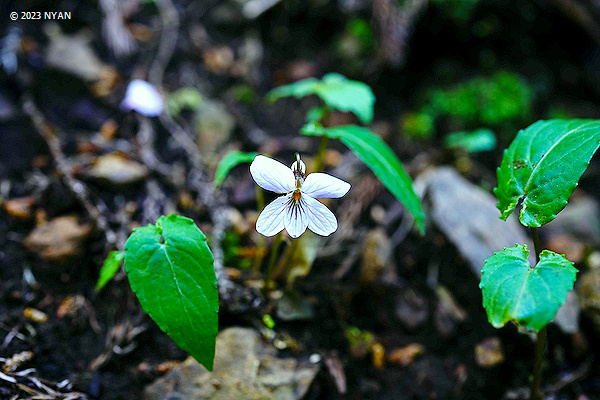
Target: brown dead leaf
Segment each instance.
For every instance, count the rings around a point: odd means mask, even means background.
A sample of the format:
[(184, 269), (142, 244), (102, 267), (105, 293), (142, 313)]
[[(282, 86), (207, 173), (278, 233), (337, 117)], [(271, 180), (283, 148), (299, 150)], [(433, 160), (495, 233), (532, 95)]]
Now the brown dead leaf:
[(89, 172), (89, 175), (95, 178), (107, 181), (116, 185), (124, 185), (133, 183), (142, 180), (147, 176), (148, 172), (147, 168), (139, 163), (128, 159), (123, 155), (119, 153), (110, 153), (98, 157)]
[(392, 351), (388, 357), (388, 361), (391, 363), (396, 363), (401, 365), (405, 367), (413, 363), (416, 357), (424, 353), (425, 349), (421, 344), (416, 343), (412, 343), (404, 347), (395, 349)]
[(23, 220), (31, 218), (33, 214), (32, 208), (36, 201), (33, 196), (26, 196), (28, 197), (15, 198), (5, 201), (2, 205), (6, 212), (11, 216)]
[(44, 323), (48, 321), (48, 316), (43, 312), (39, 310), (30, 307), (26, 307), (23, 313), (25, 317), (29, 320), (33, 322), (40, 323)]
[(478, 365), (483, 368), (490, 368), (504, 362), (504, 356), (500, 339), (496, 337), (487, 338), (487, 339), (475, 346), (475, 358)]
[(54, 218), (54, 219), (37, 227), (24, 239), (23, 244), (31, 251), (36, 253), (42, 258), (49, 261), (55, 261), (64, 263), (76, 256), (80, 254), (83, 243), (92, 231), (92, 224), (88, 223), (80, 223), (76, 215), (67, 215)]

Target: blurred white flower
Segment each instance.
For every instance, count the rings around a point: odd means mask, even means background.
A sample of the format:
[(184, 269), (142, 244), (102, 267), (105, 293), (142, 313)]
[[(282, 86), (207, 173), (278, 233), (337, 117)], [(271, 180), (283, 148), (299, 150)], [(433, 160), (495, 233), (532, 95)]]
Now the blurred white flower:
[(275, 160), (264, 156), (258, 155), (251, 164), (250, 169), (251, 174), (256, 183), (265, 190), (283, 194), (265, 207), (259, 216), (256, 225), (257, 231), (266, 236), (273, 236), (285, 228), (292, 238), (296, 238), (303, 234), (307, 228), (320, 236), (328, 236), (337, 229), (337, 221), (335, 215), (325, 206), (315, 198), (340, 198), (350, 190), (350, 184), (325, 173), (312, 173), (305, 177), (306, 166), (298, 157), (290, 168)]
[(122, 109), (135, 111), (147, 117), (155, 117), (161, 114), (164, 109), (164, 103), (162, 97), (153, 85), (143, 80), (137, 79), (133, 79), (129, 84), (126, 90), (125, 96), (121, 104)]

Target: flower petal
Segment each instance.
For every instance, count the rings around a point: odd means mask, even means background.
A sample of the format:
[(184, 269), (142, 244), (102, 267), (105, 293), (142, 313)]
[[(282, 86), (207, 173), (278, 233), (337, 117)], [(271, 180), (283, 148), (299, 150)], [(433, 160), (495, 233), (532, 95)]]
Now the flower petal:
[(295, 180), (294, 175), (291, 169), (285, 165), (271, 158), (261, 155), (257, 155), (250, 166), (250, 171), (253, 178), (258, 185), (263, 189), (282, 194), (292, 192), (295, 188)]
[(164, 104), (161, 96), (155, 87), (146, 81), (134, 79), (129, 84), (126, 90), (125, 96), (121, 104), (121, 107), (126, 110), (133, 110), (143, 115), (150, 117), (154, 117), (159, 115), (163, 112)]
[(291, 194), (286, 196), (281, 196), (277, 198), (265, 207), (258, 217), (256, 224), (256, 230), (261, 234), (265, 236), (272, 236), (284, 229), (284, 218), (286, 209), (289, 205)]
[(284, 222), (285, 227), (288, 233), (292, 238), (296, 238), (303, 234), (308, 226), (307, 211), (306, 203), (302, 200), (302, 196), (297, 205), (292, 199), (288, 208), (285, 213)]
[(312, 173), (307, 176), (304, 182), (301, 189), (303, 193), (308, 195), (313, 198), (338, 198), (344, 196), (349, 190), (351, 186), (349, 183), (325, 173)]
[(327, 236), (336, 231), (338, 226), (336, 217), (326, 206), (315, 199), (303, 193), (302, 197), (302, 201), (304, 201), (308, 222), (308, 228), (315, 233), (322, 236)]

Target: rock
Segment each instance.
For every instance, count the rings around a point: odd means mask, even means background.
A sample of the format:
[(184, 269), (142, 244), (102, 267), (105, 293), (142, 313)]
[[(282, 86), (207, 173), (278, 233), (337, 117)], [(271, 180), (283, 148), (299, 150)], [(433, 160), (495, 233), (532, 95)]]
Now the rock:
[(42, 258), (49, 261), (66, 262), (79, 255), (83, 247), (83, 243), (92, 231), (92, 225), (89, 223), (80, 223), (76, 215), (68, 215), (55, 218), (48, 222), (38, 226), (24, 239), (23, 244), (31, 251), (36, 253)]
[(392, 351), (388, 357), (388, 361), (391, 363), (396, 363), (402, 366), (407, 366), (413, 363), (416, 357), (424, 353), (425, 349), (421, 344), (416, 343), (412, 343), (404, 347), (395, 349)]
[(91, 168), (88, 173), (92, 177), (98, 179), (107, 181), (112, 184), (117, 185), (125, 185), (140, 181), (146, 178), (148, 171), (146, 167), (139, 163), (128, 159), (123, 155), (119, 153), (110, 153), (98, 157)]
[(234, 327), (221, 331), (217, 337), (215, 362), (213, 372), (209, 372), (191, 357), (179, 365), (174, 366), (168, 374), (145, 388), (145, 400), (183, 399), (194, 400), (206, 399), (219, 400), (237, 400), (256, 399), (267, 400), (274, 399), (290, 400), (303, 398), (320, 367), (306, 362), (300, 362), (292, 358), (281, 359), (276, 356), (277, 351), (272, 345), (263, 343), (258, 333), (251, 329)]
[(594, 199), (588, 196), (584, 195), (580, 191), (576, 191), (565, 208), (558, 214), (556, 218), (541, 228), (541, 232), (545, 235), (550, 237), (561, 234), (573, 237), (579, 242), (600, 246), (600, 207)]
[(585, 252), (585, 244), (580, 241), (575, 237), (569, 234), (553, 234), (546, 241), (546, 248), (559, 254), (564, 254), (566, 258), (575, 263), (579, 263), (583, 260)]
[(560, 327), (563, 332), (572, 334), (577, 332), (579, 329), (579, 316), (580, 310), (578, 297), (576, 291), (568, 291), (565, 302), (558, 310), (553, 321), (555, 323)]
[(483, 368), (490, 368), (504, 362), (504, 356), (500, 339), (496, 337), (487, 338), (487, 339), (475, 346), (475, 358), (478, 365)]
[(215, 157), (217, 152), (229, 139), (236, 125), (234, 117), (228, 112), (224, 103), (214, 100), (206, 99), (199, 108), (196, 114), (197, 140), (197, 144), (200, 151), (207, 157)]
[(593, 269), (588, 271), (579, 277), (576, 287), (576, 291), (579, 299), (579, 303), (582, 312), (588, 316), (594, 325), (597, 334), (600, 334), (600, 269)]
[(475, 275), (480, 276), (483, 260), (506, 247), (510, 247), (518, 243), (526, 244), (530, 250), (529, 258), (530, 264), (535, 265), (535, 257), (532, 241), (527, 237), (514, 212), (505, 222), (499, 218), (500, 213), (496, 206), (496, 197), (468, 181), (452, 168), (448, 167), (438, 167), (429, 170), (418, 176), (414, 183), (415, 188), (429, 207), (429, 214), (434, 223), (438, 226), (456, 247), (461, 254), (469, 263)]
[(46, 63), (51, 66), (72, 74), (86, 81), (93, 81), (101, 78), (102, 74), (102, 70), (109, 67), (103, 63), (90, 46), (91, 36), (85, 32), (80, 32), (79, 34), (67, 35), (62, 32), (57, 24), (52, 23), (45, 27), (47, 33), (50, 39), (46, 53)]
[(45, 26), (46, 33), (49, 37), (50, 41), (46, 51), (46, 63), (50, 66), (76, 76), (85, 81), (93, 84), (92, 89), (94, 93), (99, 96), (106, 96), (112, 91), (119, 78), (119, 74), (112, 66), (103, 63), (95, 53), (90, 44), (92, 36), (87, 32), (83, 31), (73, 35), (66, 35), (62, 33), (59, 26), (54, 22)]

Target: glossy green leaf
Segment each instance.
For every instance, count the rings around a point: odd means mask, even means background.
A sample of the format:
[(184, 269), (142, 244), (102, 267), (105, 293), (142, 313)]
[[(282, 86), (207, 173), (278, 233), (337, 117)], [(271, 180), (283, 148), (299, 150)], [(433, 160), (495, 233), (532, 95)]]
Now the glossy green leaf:
[(492, 150), (496, 147), (496, 138), (493, 132), (488, 129), (480, 129), (470, 132), (457, 132), (449, 134), (444, 138), (444, 143), (447, 148), (459, 148), (469, 153), (473, 153)]
[(220, 186), (230, 171), (232, 169), (236, 166), (241, 163), (249, 163), (253, 161), (257, 154), (256, 152), (251, 152), (231, 151), (224, 156), (219, 163), (216, 170), (215, 175), (215, 186), (218, 187)]
[(506, 219), (512, 212), (521, 198), (523, 199), (520, 220), (524, 226), (538, 227), (552, 220), (564, 208), (593, 155), (600, 145), (600, 120), (580, 120), (559, 120), (539, 121), (519, 132), (509, 147), (505, 150), (501, 164), (497, 171), (498, 185), (494, 192), (498, 200), (498, 208), (502, 213), (501, 218)]
[(364, 123), (370, 123), (373, 118), (373, 109), (375, 97), (370, 87), (362, 82), (350, 80), (337, 73), (328, 73), (320, 81), (315, 78), (309, 78), (290, 84), (278, 87), (270, 92), (267, 97), (267, 100), (272, 102), (284, 97), (302, 97), (313, 94), (318, 96), (331, 108), (335, 110), (352, 112)]
[(565, 301), (568, 291), (572, 289), (576, 277), (577, 269), (573, 268), (573, 263), (563, 256), (547, 250), (543, 250), (540, 255), (540, 260), (535, 267), (531, 267), (527, 259), (529, 252), (526, 245), (518, 244), (516, 246), (504, 249), (485, 260), (480, 285), (483, 295), (483, 305), (487, 312), (489, 323), (498, 328), (511, 321), (528, 330), (538, 331), (551, 321), (559, 308)]
[(125, 256), (125, 253), (121, 251), (111, 251), (107, 256), (100, 271), (99, 278), (96, 286), (94, 291), (98, 292), (112, 279), (119, 269)]
[(218, 325), (218, 298), (217, 283), (213, 265), (213, 256), (206, 242), (206, 238), (191, 219), (174, 215), (161, 216), (155, 224), (136, 228), (125, 244), (125, 269), (131, 285), (143, 308), (152, 318), (175, 342), (178, 346), (187, 352), (208, 369), (212, 371)]
[(325, 128), (317, 124), (306, 124), (302, 130), (302, 134), (313, 136), (326, 136), (333, 139), (339, 139), (355, 153), (373, 172), (377, 177), (404, 206), (414, 218), (422, 235), (425, 230), (425, 217), (420, 200), (413, 188), (411, 179), (401, 163), (390, 147), (378, 136), (366, 128), (354, 125), (349, 125), (330, 127)]

